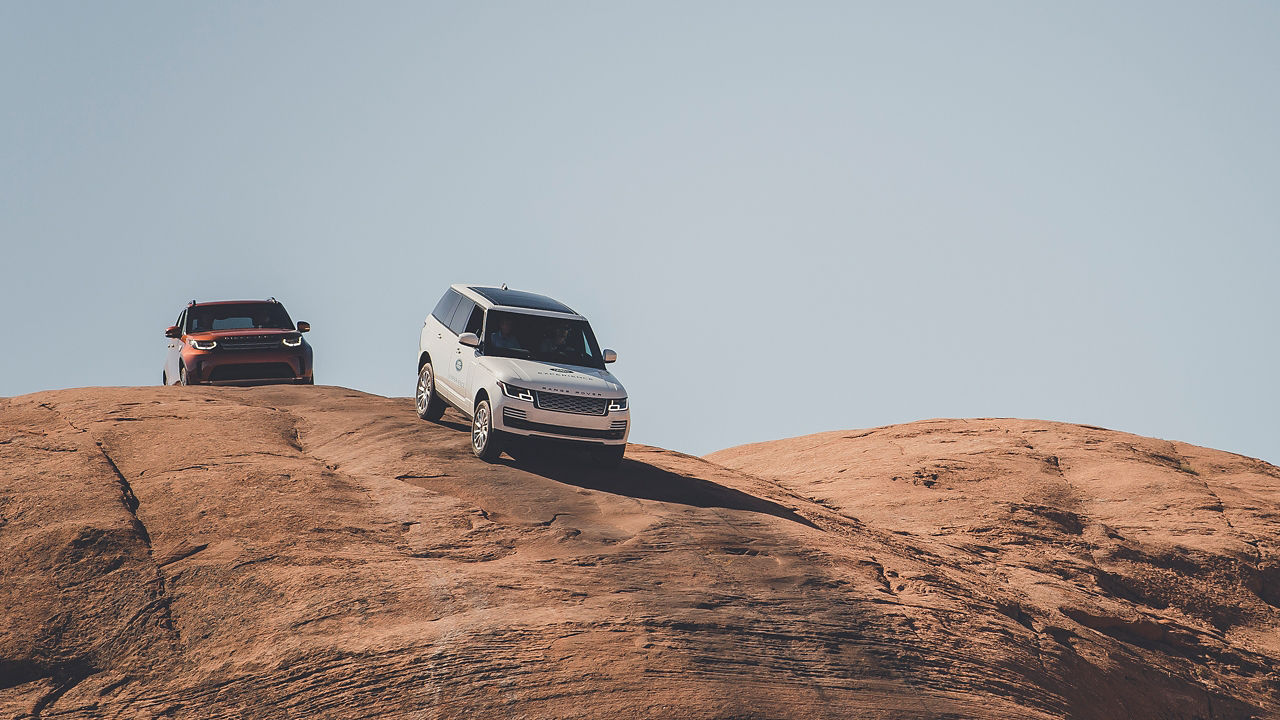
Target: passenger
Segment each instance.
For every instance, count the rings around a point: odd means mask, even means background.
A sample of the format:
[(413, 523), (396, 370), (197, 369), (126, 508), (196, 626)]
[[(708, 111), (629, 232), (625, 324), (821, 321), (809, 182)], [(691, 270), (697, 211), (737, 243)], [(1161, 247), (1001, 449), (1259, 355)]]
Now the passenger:
[(503, 316), (498, 319), (497, 329), (491, 332), (489, 338), (490, 345), (497, 348), (520, 350), (525, 350), (514, 333), (514, 324), (510, 317)]

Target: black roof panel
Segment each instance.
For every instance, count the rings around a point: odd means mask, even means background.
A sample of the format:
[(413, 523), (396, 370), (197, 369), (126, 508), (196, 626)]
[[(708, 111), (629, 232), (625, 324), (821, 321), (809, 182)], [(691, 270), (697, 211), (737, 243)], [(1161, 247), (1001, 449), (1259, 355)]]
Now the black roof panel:
[(496, 305), (565, 313), (576, 314), (571, 308), (549, 297), (522, 291), (489, 287), (477, 287), (473, 286), (469, 288)]

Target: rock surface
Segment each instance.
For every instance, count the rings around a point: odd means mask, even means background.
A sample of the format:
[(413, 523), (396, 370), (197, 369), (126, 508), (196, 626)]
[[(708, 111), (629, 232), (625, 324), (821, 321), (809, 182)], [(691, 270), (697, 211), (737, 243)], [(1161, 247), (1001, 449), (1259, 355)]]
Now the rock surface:
[(68, 389), (0, 401), (0, 717), (346, 718), (807, 717), (874, 718), (1280, 718), (1280, 561), (1280, 469), (1240, 456), (1093, 428), (1020, 420), (933, 421), (852, 433), (833, 433), (726, 450), (704, 459), (633, 445), (621, 469), (605, 473), (552, 454), (485, 466), (469, 454), (466, 424), (451, 411), (440, 425), (417, 420), (410, 403), (337, 388), (173, 388)]

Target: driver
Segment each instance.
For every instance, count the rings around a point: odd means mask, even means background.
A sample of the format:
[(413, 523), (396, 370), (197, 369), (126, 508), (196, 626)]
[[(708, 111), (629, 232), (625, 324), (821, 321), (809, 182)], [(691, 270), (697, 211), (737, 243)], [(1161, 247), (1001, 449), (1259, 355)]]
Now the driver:
[(568, 343), (569, 327), (565, 325), (559, 325), (552, 328), (548, 336), (540, 343), (540, 352), (557, 353), (565, 353), (571, 350)]

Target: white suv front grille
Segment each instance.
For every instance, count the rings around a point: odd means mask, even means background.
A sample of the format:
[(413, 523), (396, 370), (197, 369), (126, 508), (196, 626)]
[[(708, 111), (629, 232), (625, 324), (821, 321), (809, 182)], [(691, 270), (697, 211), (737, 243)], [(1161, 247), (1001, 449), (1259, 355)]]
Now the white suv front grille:
[(604, 399), (586, 397), (539, 391), (535, 393), (537, 408), (550, 411), (602, 416), (607, 414), (608, 401)]

